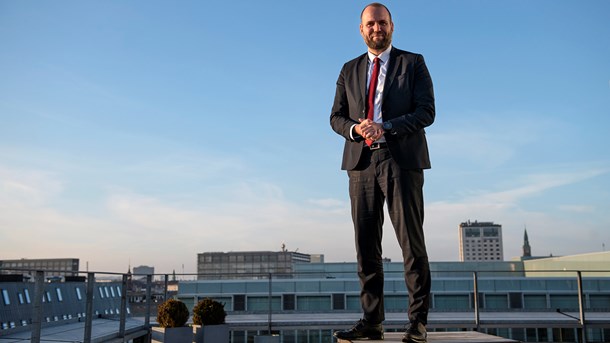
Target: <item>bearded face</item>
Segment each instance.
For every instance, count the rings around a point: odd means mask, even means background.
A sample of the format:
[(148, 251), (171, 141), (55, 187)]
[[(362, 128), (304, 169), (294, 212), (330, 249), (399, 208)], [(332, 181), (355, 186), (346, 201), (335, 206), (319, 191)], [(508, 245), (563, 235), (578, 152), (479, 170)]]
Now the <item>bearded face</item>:
[(382, 51), (388, 48), (391, 43), (392, 39), (392, 32), (376, 31), (378, 32), (373, 32), (363, 37), (366, 44), (370, 49), (375, 50)]
[(392, 41), (393, 25), (389, 12), (383, 7), (373, 6), (369, 6), (363, 11), (361, 19), (360, 32), (364, 40), (370, 51), (377, 54), (388, 48)]

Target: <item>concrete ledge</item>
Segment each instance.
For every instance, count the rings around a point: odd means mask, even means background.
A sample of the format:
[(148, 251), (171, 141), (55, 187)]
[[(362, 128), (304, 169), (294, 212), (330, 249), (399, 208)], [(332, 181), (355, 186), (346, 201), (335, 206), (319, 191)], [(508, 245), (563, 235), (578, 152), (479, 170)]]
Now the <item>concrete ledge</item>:
[[(468, 331), (466, 332), (434, 332), (428, 333), (428, 343), (512, 343), (519, 342), (512, 340), (495, 336), (473, 331)], [(385, 333), (385, 340), (359, 340), (351, 341), (340, 339), (339, 338), (338, 343), (362, 342), (373, 343), (385, 343), (398, 342), (402, 343), (402, 339), (403, 333), (397, 332), (393, 332), (391, 333)]]
[[(62, 325), (43, 327), (41, 331), (41, 343), (48, 342), (83, 342), (84, 338), (84, 322), (80, 322)], [(119, 321), (107, 319), (94, 319), (92, 322), (92, 333), (91, 342), (94, 343), (113, 341), (119, 338)], [(125, 325), (126, 333), (126, 338), (133, 339), (142, 336), (147, 335), (148, 331), (144, 325), (144, 322), (133, 318), (128, 318)], [(6, 335), (0, 337), (1, 343), (25, 343), (30, 342), (31, 334), (30, 330)]]

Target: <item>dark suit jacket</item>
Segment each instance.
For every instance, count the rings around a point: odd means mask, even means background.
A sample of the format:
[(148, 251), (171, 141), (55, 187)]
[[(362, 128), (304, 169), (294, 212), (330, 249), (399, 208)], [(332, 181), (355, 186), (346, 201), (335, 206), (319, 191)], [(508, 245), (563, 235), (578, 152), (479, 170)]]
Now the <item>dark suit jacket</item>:
[[(403, 169), (430, 169), (430, 162), (424, 128), (432, 124), (435, 117), (435, 108), (432, 81), (422, 55), (392, 48), (386, 75), (382, 104), (382, 120), (391, 122), (396, 134), (384, 134), (392, 157)], [(358, 118), (366, 118), (366, 104), (367, 55), (366, 53), (344, 64), (337, 81), (335, 98), (330, 118), (331, 128), (346, 139), (342, 163), (342, 170), (353, 170), (358, 163), (363, 149), (364, 140), (354, 132), (355, 140), (350, 139), (350, 130), (353, 124), (359, 124)]]

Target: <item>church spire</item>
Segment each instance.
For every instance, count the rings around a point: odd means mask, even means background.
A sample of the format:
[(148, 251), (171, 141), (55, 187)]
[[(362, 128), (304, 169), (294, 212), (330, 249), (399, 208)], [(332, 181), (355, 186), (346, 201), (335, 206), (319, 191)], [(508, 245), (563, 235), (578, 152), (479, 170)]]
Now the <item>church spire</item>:
[(523, 255), (523, 257), (531, 257), (531, 248), (529, 242), (527, 231), (527, 230), (525, 227), (524, 234)]

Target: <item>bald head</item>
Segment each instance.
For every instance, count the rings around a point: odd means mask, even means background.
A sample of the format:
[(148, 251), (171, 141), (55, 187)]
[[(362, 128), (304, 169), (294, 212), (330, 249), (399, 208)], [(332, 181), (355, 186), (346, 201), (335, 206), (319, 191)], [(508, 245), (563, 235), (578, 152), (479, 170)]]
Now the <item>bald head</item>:
[(366, 6), (363, 9), (361, 13), (361, 21), (365, 10), (369, 7), (371, 7), (382, 8), (386, 10), (389, 16), (390, 20), (392, 19), (391, 13), (388, 8), (384, 5), (380, 3), (376, 2), (372, 3), (371, 3)]

